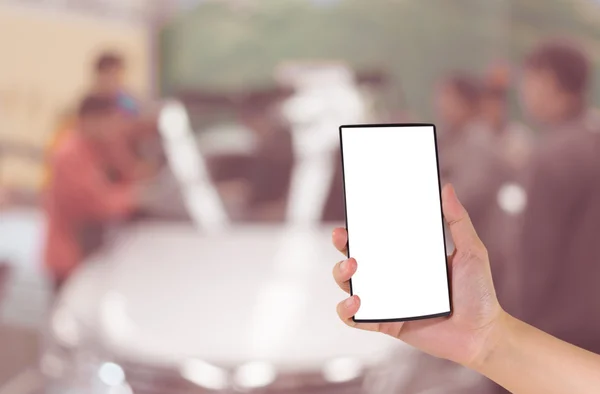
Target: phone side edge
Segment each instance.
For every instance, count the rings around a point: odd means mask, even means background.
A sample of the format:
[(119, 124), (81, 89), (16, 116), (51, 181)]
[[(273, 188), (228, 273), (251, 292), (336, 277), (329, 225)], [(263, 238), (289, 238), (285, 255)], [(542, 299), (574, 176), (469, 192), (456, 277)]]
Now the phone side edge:
[[(348, 224), (347, 201), (346, 188), (345, 169), (343, 149), (343, 129), (348, 126), (341, 125), (339, 128), (340, 150), (340, 156), (342, 172), (342, 181), (344, 201), (344, 214), (345, 226), (347, 234), (346, 257), (350, 259), (350, 240)], [(349, 286), (350, 296), (354, 296), (352, 281), (351, 277), (348, 282), (349, 282)], [(356, 317), (352, 316), (352, 321), (356, 322), (355, 318)]]
[(439, 153), (437, 133), (437, 129), (435, 124), (431, 124), (434, 140), (434, 144), (436, 160), (437, 178), (439, 194), (440, 206), (440, 212), (442, 228), (442, 234), (444, 246), (444, 258), (448, 290), (448, 294), (449, 308), (448, 316), (452, 315), (453, 311), (452, 291), (451, 286), (450, 274), (448, 264), (448, 253), (446, 241), (446, 229), (444, 216), (443, 212), (442, 193), (442, 184), (440, 166)]

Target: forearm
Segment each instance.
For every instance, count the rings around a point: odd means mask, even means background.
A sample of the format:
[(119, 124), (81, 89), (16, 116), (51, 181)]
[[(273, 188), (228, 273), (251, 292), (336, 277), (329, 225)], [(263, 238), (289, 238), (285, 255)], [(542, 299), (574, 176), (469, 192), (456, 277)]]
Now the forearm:
[(496, 331), (492, 336), (492, 343), (490, 351), (484, 360), (479, 365), (471, 366), (482, 374), (499, 384), (514, 394), (555, 394), (574, 393), (583, 394), (600, 392), (600, 356), (564, 342), (504, 313)]

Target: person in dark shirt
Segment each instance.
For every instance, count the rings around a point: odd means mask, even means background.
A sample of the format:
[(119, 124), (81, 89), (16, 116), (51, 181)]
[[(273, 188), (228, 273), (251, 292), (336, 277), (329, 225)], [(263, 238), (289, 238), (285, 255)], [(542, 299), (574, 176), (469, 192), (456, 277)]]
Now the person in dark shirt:
[[(487, 245), (495, 282), (504, 277), (499, 275), (504, 260), (503, 243), (499, 243), (499, 236), (504, 229), (498, 227), (498, 219), (501, 214), (497, 199), (498, 194), (503, 184), (510, 178), (511, 172), (481, 120), (481, 102), (484, 88), (482, 82), (477, 78), (468, 74), (453, 73), (442, 80), (436, 92), (436, 106), (438, 121), (438, 146), (441, 183), (452, 183), (458, 196), (469, 211), (469, 215), (481, 238)], [(449, 394), (481, 394), (489, 392), (488, 382), (473, 372), (444, 360), (417, 352), (411, 360), (411, 370), (408, 374), (408, 378), (398, 381), (390, 374), (389, 394), (402, 393), (413, 394), (439, 390)], [(404, 362), (406, 356), (400, 355), (399, 363)], [(449, 242), (449, 253), (455, 246)]]
[(483, 82), (483, 87), (480, 110), (482, 123), (500, 152), (502, 157), (516, 172), (520, 172), (527, 163), (534, 143), (534, 134), (522, 124), (511, 120), (509, 116), (509, 106), (510, 74), (507, 66), (498, 65), (489, 70)]
[(487, 131), (480, 117), (480, 108), (483, 90), (481, 80), (469, 75), (457, 73), (446, 77), (437, 89), (436, 106), (439, 122), (439, 133), (438, 144), (440, 172), (442, 183), (452, 183), (461, 199), (469, 210), (473, 222), (491, 253), (495, 248), (495, 235), (494, 216), (498, 208), (497, 197), (500, 188), (511, 176), (510, 170), (494, 140)]
[(532, 157), (525, 188), (529, 200), (523, 215), (522, 229), (516, 241), (517, 249), (514, 277), (520, 281), (518, 299), (514, 312), (527, 322), (559, 338), (596, 353), (600, 353), (600, 293), (598, 283), (600, 276), (600, 249), (598, 245), (600, 229), (600, 124), (589, 120), (590, 111), (586, 99), (592, 71), (588, 57), (578, 46), (568, 42), (553, 41), (542, 44), (528, 56), (521, 85), (522, 101), (527, 114), (538, 124), (542, 140)]

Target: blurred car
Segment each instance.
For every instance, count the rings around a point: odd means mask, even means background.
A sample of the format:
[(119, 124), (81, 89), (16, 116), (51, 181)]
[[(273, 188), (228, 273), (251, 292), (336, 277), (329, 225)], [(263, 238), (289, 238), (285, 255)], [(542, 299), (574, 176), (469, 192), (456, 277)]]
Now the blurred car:
[(331, 281), (331, 267), (342, 257), (330, 244), (330, 232), (333, 226), (308, 225), (304, 223), (276, 224), (232, 224), (211, 180), (202, 155), (197, 147), (184, 109), (178, 102), (166, 103), (160, 122), (169, 168), (154, 183), (155, 192), (150, 193), (147, 218), (115, 229), (102, 251), (86, 261), (65, 286), (55, 302), (45, 340), (45, 350), (40, 362), (48, 394), (83, 393), (107, 393), (163, 394), (227, 392), (356, 394), (369, 392), (371, 372), (401, 345), (389, 337), (352, 329), (339, 322), (334, 306), (345, 296)]
[(247, 226), (209, 235), (202, 234), (190, 223), (167, 223), (163, 222), (142, 222), (122, 230), (115, 242), (85, 265), (66, 286), (56, 303), (47, 337), (41, 368), (47, 380), (47, 393), (199, 393), (222, 392), (299, 393), (364, 393), (368, 372), (400, 345), (390, 338), (349, 328), (339, 321), (335, 313), (335, 304), (345, 296), (333, 285), (330, 273), (332, 264), (341, 257), (330, 245), (330, 229), (284, 229), (279, 226)]

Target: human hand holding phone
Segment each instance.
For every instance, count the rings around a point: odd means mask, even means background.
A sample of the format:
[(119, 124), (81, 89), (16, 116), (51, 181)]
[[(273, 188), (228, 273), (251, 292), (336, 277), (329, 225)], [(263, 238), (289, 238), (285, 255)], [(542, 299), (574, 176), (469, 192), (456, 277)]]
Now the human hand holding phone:
[[(453, 309), (452, 316), (432, 319), (401, 322), (379, 323), (355, 323), (352, 318), (360, 308), (360, 294), (354, 295), (339, 304), (337, 310), (339, 316), (347, 325), (361, 329), (380, 332), (397, 338), (432, 355), (448, 359), (464, 365), (476, 365), (485, 357), (492, 342), (494, 331), (504, 313), (497, 300), (494, 288), (486, 249), (478, 237), (470, 221), (468, 214), (457, 198), (455, 191), (451, 186), (445, 186), (442, 192), (443, 213), (456, 247), (455, 251), (448, 259), (451, 282)], [(357, 269), (357, 260), (350, 258), (335, 265), (333, 275), (339, 286), (350, 294), (350, 280)], [(333, 244), (341, 252), (345, 254), (348, 239), (346, 229), (338, 228), (333, 231)], [(403, 251), (399, 251), (400, 259)]]
[[(360, 295), (355, 295), (338, 304), (337, 311), (342, 321), (352, 327), (391, 335), (431, 355), (450, 360), (477, 371), (515, 394), (600, 393), (600, 356), (555, 338), (511, 316), (502, 309), (497, 300), (494, 288), (486, 249), (478, 237), (466, 211), (459, 201), (453, 188), (447, 184), (442, 191), (443, 212), (455, 245), (455, 251), (448, 259), (451, 281), (453, 312), (451, 316), (431, 319), (384, 323), (356, 323), (352, 318), (360, 308)], [(355, 259), (348, 259), (335, 264), (333, 271), (334, 278), (343, 291), (350, 292), (350, 280), (358, 268)], [(333, 231), (333, 243), (338, 250), (345, 254), (348, 240), (346, 230), (339, 228)]]

